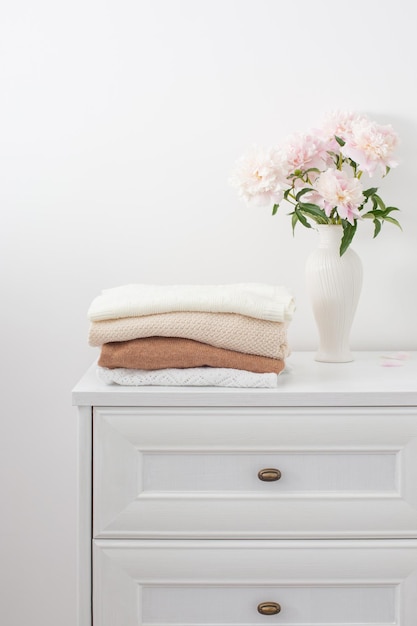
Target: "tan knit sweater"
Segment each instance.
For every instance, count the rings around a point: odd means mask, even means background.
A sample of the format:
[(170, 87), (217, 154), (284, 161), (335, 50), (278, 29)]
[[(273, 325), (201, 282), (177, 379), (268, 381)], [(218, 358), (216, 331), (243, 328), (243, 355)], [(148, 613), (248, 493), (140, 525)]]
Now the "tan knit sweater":
[(133, 339), (158, 336), (167, 337), (186, 338), (219, 347), (245, 353), (274, 358), (284, 358), (288, 356), (289, 352), (287, 340), (287, 323), (267, 321), (231, 313), (185, 312), (173, 312), (137, 317), (132, 317), (94, 322), (90, 324), (88, 341), (91, 346), (99, 346), (111, 342), (125, 341)]
[(109, 368), (127, 368), (149, 370), (172, 368), (188, 368), (206, 366), (221, 368), (232, 368), (260, 373), (274, 372), (278, 374), (285, 368), (284, 360), (246, 354), (226, 349), (219, 348), (188, 339), (176, 338), (153, 337), (120, 342), (107, 343), (102, 346), (98, 366)]

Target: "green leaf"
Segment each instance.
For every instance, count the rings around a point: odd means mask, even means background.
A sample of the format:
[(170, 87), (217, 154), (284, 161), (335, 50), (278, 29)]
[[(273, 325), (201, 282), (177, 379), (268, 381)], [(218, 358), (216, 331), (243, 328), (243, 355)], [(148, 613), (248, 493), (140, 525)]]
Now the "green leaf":
[(312, 167), (307, 169), (306, 169), (304, 173), (306, 174), (307, 173), (312, 172), (321, 173), (321, 170), (318, 168)]
[(381, 198), (377, 194), (373, 194), (373, 197), (376, 201), (380, 208), (381, 208), (384, 212), (386, 208), (384, 203)]
[(317, 223), (323, 224), (327, 224), (329, 220), (328, 219), (323, 209), (322, 209), (317, 205), (310, 203), (304, 203), (300, 202), (298, 206), (303, 211), (314, 218)]
[(335, 138), (338, 144), (342, 147), (344, 146), (346, 142), (341, 138), (335, 135)]
[(373, 238), (375, 238), (379, 233), (381, 229), (381, 223), (378, 219), (374, 219), (374, 233)]
[(349, 162), (350, 166), (354, 169), (355, 173), (356, 173), (358, 166), (358, 165), (353, 159), (349, 158)]
[(365, 197), (368, 198), (374, 194), (378, 191), (378, 188), (370, 188), (366, 190), (365, 190), (362, 192)]
[[(370, 213), (375, 217), (382, 219), (388, 219), (389, 214), (393, 211), (397, 210), (399, 210), (394, 207), (385, 207), (383, 210), (376, 208), (369, 212)], [(367, 215), (363, 215), (364, 218)]]
[(374, 218), (378, 218), (383, 219), (386, 217), (386, 211), (384, 211), (380, 210), (376, 208), (369, 212), (370, 216), (371, 214)]
[(304, 226), (307, 228), (311, 228), (311, 226), (304, 215), (303, 214), (300, 209), (296, 208), (295, 207), (295, 212), (298, 218), (298, 219), (302, 224)]
[(395, 207), (386, 207), (386, 211), (389, 212), (396, 211), (398, 211), (401, 210)]
[(357, 226), (357, 222), (355, 219), (354, 225), (350, 224), (347, 220), (342, 220), (343, 232), (340, 248), (340, 257), (344, 254), (348, 248), (355, 234)]
[(286, 189), (284, 192), (284, 196), (283, 196), (285, 200), (287, 200), (289, 193), (290, 195), (291, 189)]
[(277, 212), (279, 207), (279, 204), (274, 204), (273, 206), (272, 213), (273, 217)]
[(323, 209), (322, 209), (317, 205), (313, 203), (309, 203), (299, 202), (299, 204), (300, 208), (304, 210), (304, 209), (317, 210), (319, 211), (325, 216)]
[(402, 228), (399, 222), (395, 219), (391, 217), (386, 216), (384, 219), (386, 221), (394, 224), (400, 228), (401, 231), (402, 229)]
[(292, 225), (293, 237), (295, 233), (295, 227), (298, 221), (298, 217), (295, 211), (291, 214), (292, 216)]
[(313, 191), (311, 188), (305, 188), (298, 192), (295, 198), (297, 202), (298, 202), (301, 197), (307, 193)]

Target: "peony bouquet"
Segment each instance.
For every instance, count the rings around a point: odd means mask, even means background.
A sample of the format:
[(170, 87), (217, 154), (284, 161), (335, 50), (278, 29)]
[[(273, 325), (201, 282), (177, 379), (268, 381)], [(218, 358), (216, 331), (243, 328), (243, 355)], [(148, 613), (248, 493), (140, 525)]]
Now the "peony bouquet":
[(378, 174), (383, 178), (397, 163), (393, 155), (398, 143), (398, 137), (390, 125), (380, 125), (365, 116), (348, 112), (335, 112), (327, 116), (321, 127), (306, 134), (297, 134), (290, 138), (284, 146), (266, 150), (255, 148), (240, 158), (230, 181), (243, 199), (252, 205), (272, 205), (272, 215), (276, 214), (282, 200), (292, 205), (291, 217), (293, 231), (298, 222), (308, 228), (312, 227), (311, 222), (319, 224), (335, 224), (343, 226), (343, 235), (340, 248), (340, 256), (347, 250), (356, 232), (358, 221), (369, 218), (374, 223), (374, 237), (378, 235), (385, 220), (401, 228), (399, 223), (391, 214), (399, 209), (384, 204), (377, 187), (370, 186), (365, 189), (364, 178), (372, 178)]

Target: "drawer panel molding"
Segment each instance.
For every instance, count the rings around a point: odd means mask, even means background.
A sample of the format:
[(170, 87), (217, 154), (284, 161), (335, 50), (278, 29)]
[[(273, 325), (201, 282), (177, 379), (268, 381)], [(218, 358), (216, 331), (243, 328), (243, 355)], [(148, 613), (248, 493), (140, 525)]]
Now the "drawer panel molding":
[[(98, 538), (183, 538), (209, 538), (362, 537), (414, 537), (417, 533), (417, 491), (413, 487), (417, 482), (417, 410), (408, 408), (351, 408), (347, 409), (243, 408), (107, 408), (94, 409), (94, 536)], [(264, 468), (276, 469), (280, 475), (278, 480), (264, 481), (259, 479), (259, 472)]]
[[(312, 625), (319, 626), (411, 626), (417, 622), (417, 605), (413, 600), (417, 583), (417, 541), (279, 541), (263, 542), (215, 541), (202, 543), (197, 541), (132, 541), (96, 540), (94, 544), (94, 610), (100, 626), (114, 626), (113, 619), (116, 614), (123, 626), (191, 626), (276, 624), (298, 626)], [(263, 616), (257, 608), (266, 602), (279, 605), (279, 613)]]

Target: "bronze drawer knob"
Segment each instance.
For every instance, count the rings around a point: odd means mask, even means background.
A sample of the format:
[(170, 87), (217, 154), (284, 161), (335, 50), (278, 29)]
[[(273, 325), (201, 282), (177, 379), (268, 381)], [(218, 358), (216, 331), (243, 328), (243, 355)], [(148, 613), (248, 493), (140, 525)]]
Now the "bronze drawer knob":
[(273, 468), (264, 468), (266, 469), (261, 469), (258, 473), (258, 477), (261, 481), (270, 482), (276, 481), (280, 479), (281, 477), (281, 471), (277, 469)]
[(272, 602), (263, 602), (265, 603), (260, 603), (257, 608), (258, 612), (263, 615), (273, 615), (277, 614), (281, 611), (281, 607), (278, 603)]

